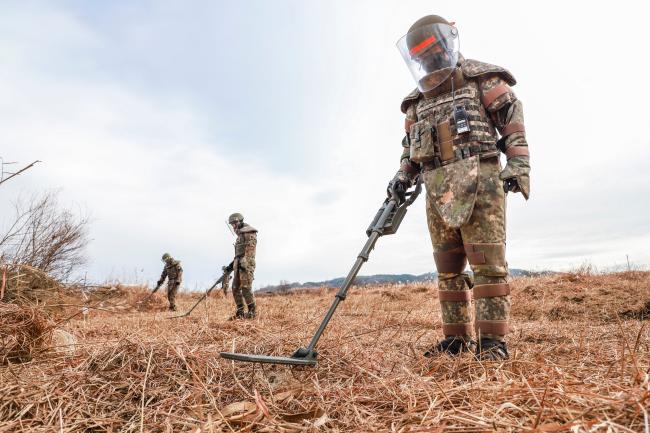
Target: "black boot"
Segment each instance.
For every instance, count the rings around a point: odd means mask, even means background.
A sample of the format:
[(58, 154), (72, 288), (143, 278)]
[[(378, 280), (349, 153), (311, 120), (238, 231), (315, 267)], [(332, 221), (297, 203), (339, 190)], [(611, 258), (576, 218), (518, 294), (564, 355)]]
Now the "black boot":
[(424, 354), (425, 357), (433, 357), (445, 354), (456, 356), (464, 352), (472, 352), (476, 349), (476, 344), (473, 340), (455, 336), (447, 336), (442, 340), (426, 352)]
[(502, 361), (509, 358), (506, 342), (490, 338), (481, 338), (479, 344), (476, 349), (476, 358), (482, 361)]
[(229, 318), (228, 320), (232, 321), (233, 320), (244, 319), (246, 316), (243, 305), (240, 307), (238, 306), (236, 311), (234, 315)]
[(251, 319), (255, 318), (257, 316), (256, 311), (256, 304), (254, 303), (252, 303), (247, 305), (248, 309), (248, 314), (247, 312), (246, 318)]

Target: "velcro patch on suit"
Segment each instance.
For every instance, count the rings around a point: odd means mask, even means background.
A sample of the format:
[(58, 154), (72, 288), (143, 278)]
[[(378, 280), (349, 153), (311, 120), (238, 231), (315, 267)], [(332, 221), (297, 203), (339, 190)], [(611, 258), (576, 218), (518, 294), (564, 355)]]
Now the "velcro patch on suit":
[(505, 245), (500, 243), (492, 243), (470, 244), (468, 243), (463, 245), (470, 265), (487, 265), (506, 266), (507, 264), (505, 258)]
[(458, 323), (454, 324), (442, 324), (442, 331), (443, 335), (448, 336), (456, 336), (471, 335), (472, 331), (472, 325), (469, 323)]
[(410, 132), (410, 129), (413, 124), (416, 123), (416, 120), (407, 118), (405, 120), (405, 130), (407, 134)]
[(486, 92), (481, 96), (481, 100), (483, 104), (486, 109), (499, 97), (504, 94), (511, 92), (510, 87), (505, 84), (501, 84), (493, 88)]
[(510, 332), (508, 321), (486, 320), (477, 320), (475, 323), (475, 327), (477, 334), (479, 333), (482, 335), (488, 334), (499, 335), (506, 335)]
[(525, 134), (525, 125), (522, 123), (509, 123), (508, 125), (504, 126), (504, 127), (501, 132), (501, 136), (504, 137), (512, 134), (518, 132), (524, 132)]
[(448, 161), (454, 159), (455, 155), (453, 147), (453, 140), (449, 120), (444, 122), (440, 123), (436, 126), (438, 143), (440, 149), (441, 157), (442, 161)]
[(473, 293), (474, 299), (488, 298), (495, 297), (506, 296), (510, 294), (510, 288), (509, 284), (505, 283), (501, 283), (497, 284), (483, 284), (474, 286)]
[(507, 149), (506, 150), (506, 155), (507, 159), (510, 159), (517, 156), (529, 156), (529, 151), (527, 146), (512, 146)]
[(457, 274), (462, 272), (465, 268), (467, 264), (467, 260), (464, 252), (461, 247), (448, 251), (435, 251), (433, 254), (436, 268), (439, 273), (450, 273)]

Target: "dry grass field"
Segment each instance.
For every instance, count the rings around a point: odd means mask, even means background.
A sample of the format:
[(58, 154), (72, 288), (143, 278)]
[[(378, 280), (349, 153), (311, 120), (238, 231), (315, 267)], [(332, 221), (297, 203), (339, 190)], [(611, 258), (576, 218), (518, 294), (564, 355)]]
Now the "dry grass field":
[[(218, 293), (185, 318), (170, 320), (167, 312), (159, 311), (165, 295), (147, 311), (110, 307), (110, 302), (61, 324), (77, 341), (72, 350), (54, 342), (37, 346), (30, 361), (0, 363), (0, 432), (235, 432), (357, 432), (649, 432), (650, 380), (650, 273), (634, 272), (600, 275), (582, 272), (513, 280), (513, 332), (508, 339), (512, 359), (503, 363), (480, 363), (471, 357), (427, 359), (421, 355), (440, 335), (439, 310), (435, 285), (377, 286), (352, 289), (347, 300), (343, 302), (320, 343), (318, 366), (297, 368), (239, 363), (219, 359), (218, 352), (228, 350), (289, 356), (297, 347), (307, 344), (336, 292), (325, 289), (303, 290), (292, 294), (258, 297), (259, 319), (230, 322), (225, 320), (232, 312), (232, 300)], [(189, 307), (198, 295), (182, 296), (181, 311)]]

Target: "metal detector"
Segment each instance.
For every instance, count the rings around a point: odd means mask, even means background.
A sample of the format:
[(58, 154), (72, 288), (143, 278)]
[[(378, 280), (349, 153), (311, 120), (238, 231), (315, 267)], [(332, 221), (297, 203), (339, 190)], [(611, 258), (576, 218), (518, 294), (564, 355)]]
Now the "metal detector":
[(222, 358), (246, 362), (292, 365), (316, 365), (317, 359), (316, 345), (341, 301), (345, 300), (347, 294), (363, 264), (367, 261), (379, 237), (396, 233), (396, 232), (406, 213), (408, 207), (413, 203), (420, 193), (422, 188), (420, 176), (413, 191), (406, 192), (406, 197), (401, 204), (399, 198), (395, 192), (391, 191), (391, 196), (386, 199), (376, 214), (372, 222), (366, 231), (368, 238), (358, 257), (340, 289), (337, 293), (331, 306), (309, 344), (306, 348), (299, 348), (289, 357), (234, 353), (235, 352), (220, 352)]
[(208, 297), (211, 292), (217, 285), (223, 281), (225, 276), (230, 274), (228, 274), (224, 273), (202, 296), (187, 312), (181, 315), (174, 316), (170, 317), (167, 318), (171, 319), (180, 318), (189, 316), (194, 309), (204, 300)]
[(146, 302), (147, 301), (160, 289), (161, 285), (159, 285), (150, 293), (144, 298), (139, 301), (136, 302), (136, 305), (139, 305)]

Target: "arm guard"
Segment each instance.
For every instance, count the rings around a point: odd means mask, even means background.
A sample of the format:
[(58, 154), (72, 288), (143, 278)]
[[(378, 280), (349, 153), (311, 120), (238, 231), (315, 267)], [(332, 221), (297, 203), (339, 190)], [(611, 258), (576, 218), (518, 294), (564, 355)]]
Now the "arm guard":
[(157, 287), (158, 286), (162, 285), (165, 280), (167, 276), (167, 269), (166, 265), (163, 269), (161, 276), (157, 283)]
[(409, 137), (410, 127), (417, 121), (417, 117), (415, 109), (415, 105), (412, 104), (407, 106), (405, 112), (406, 116), (405, 121), (405, 135), (402, 141), (403, 150), (400, 159), (400, 167), (394, 178), (404, 181), (408, 181), (409, 185), (412, 185), (414, 179), (420, 170), (419, 164), (413, 163), (410, 159), (410, 141)]
[(528, 156), (528, 146), (525, 135), (524, 119), (522, 103), (517, 98), (510, 86), (498, 75), (492, 75), (480, 81), (481, 95), (481, 99), (485, 108), (491, 117), (495, 126), (501, 135), (498, 146), (502, 152), (506, 153), (508, 159), (517, 156)]

